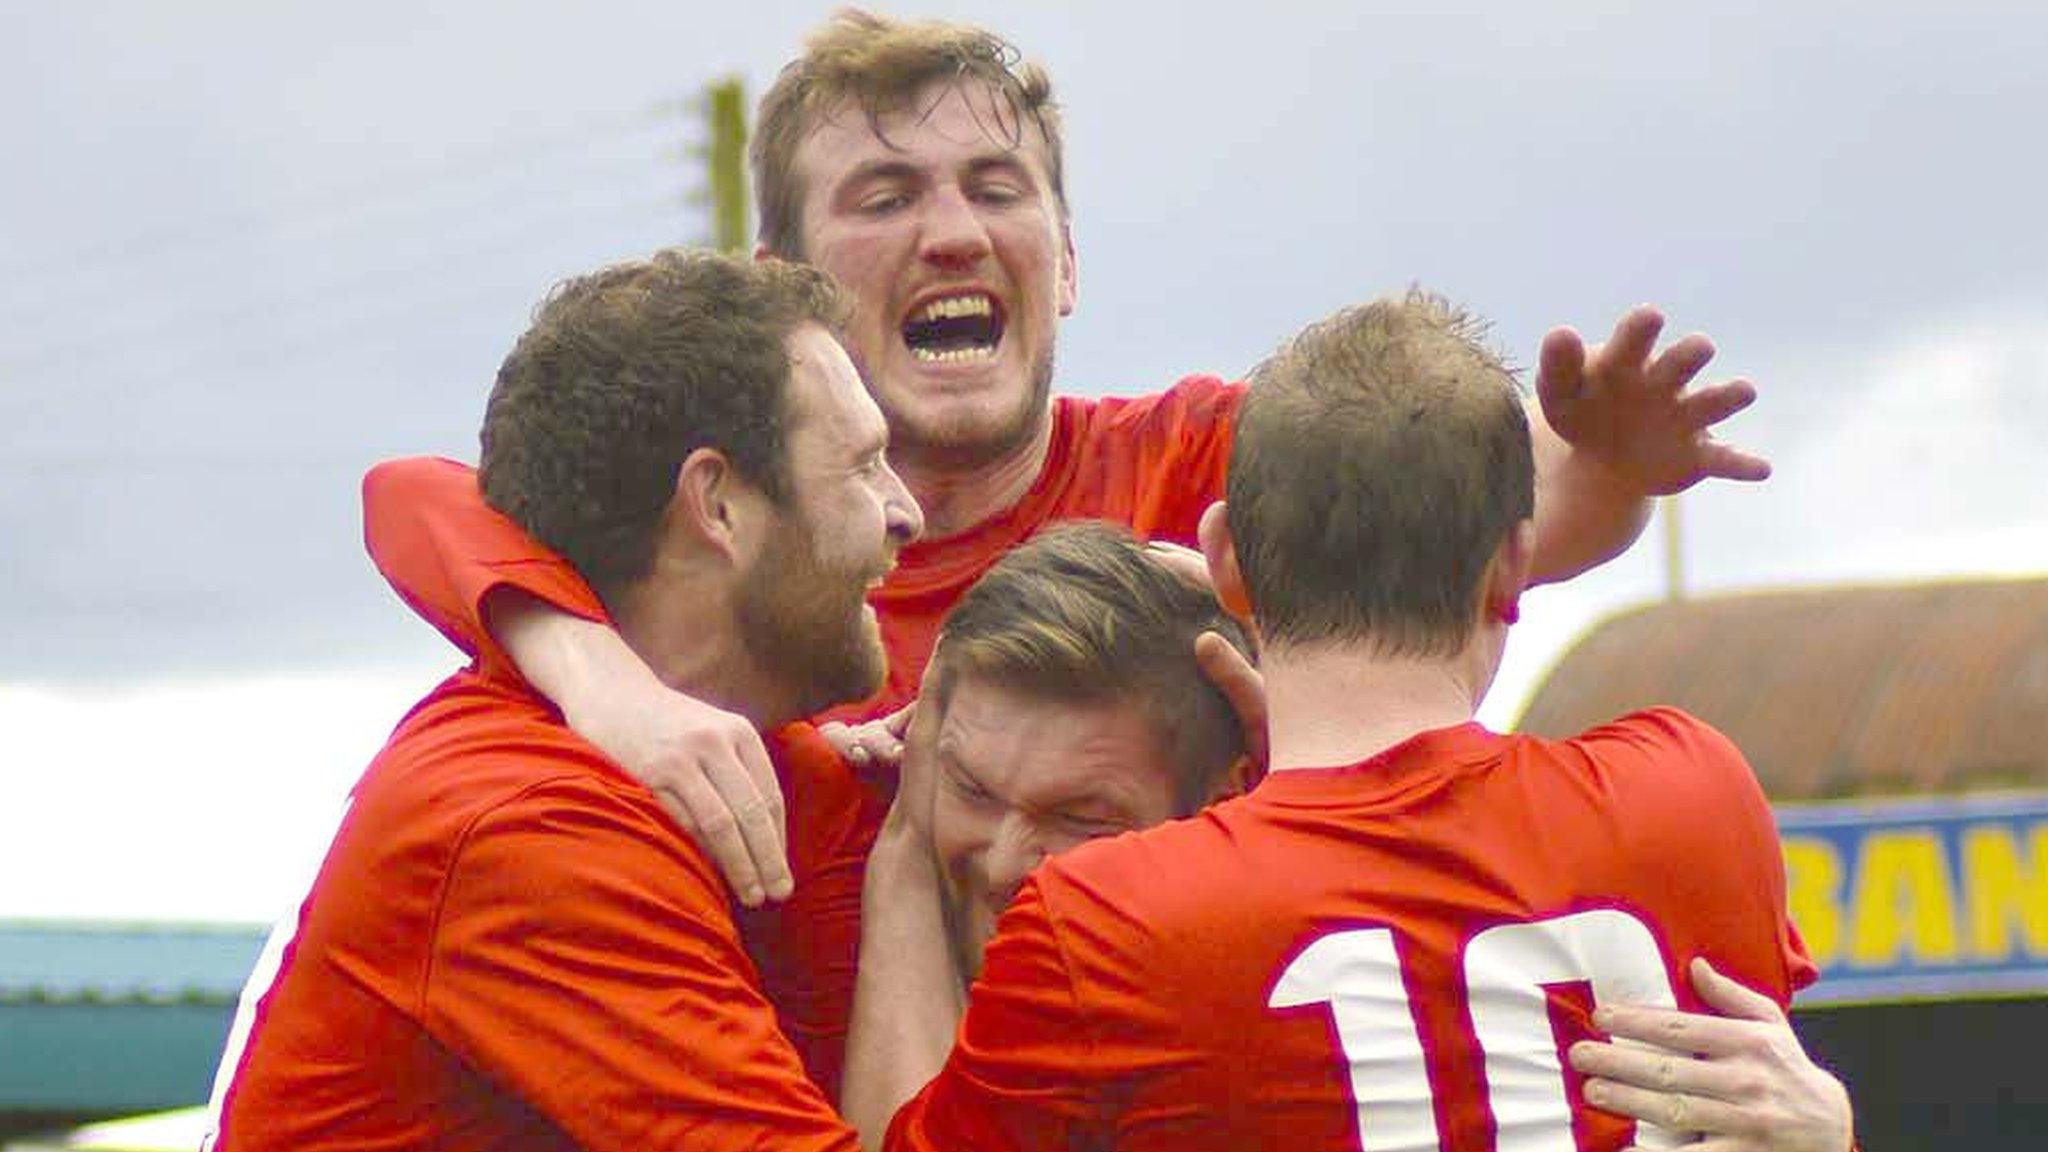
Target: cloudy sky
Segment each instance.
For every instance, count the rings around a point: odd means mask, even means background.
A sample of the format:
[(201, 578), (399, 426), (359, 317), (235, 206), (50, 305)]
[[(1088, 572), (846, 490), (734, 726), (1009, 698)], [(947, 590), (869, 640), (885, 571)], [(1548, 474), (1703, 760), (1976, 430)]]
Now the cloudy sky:
[[(15, 0), (0, 45), (0, 116), (11, 162), (0, 186), (0, 914), (267, 919), (287, 903), (343, 792), (407, 703), (453, 665), (452, 652), (390, 597), (361, 554), (355, 482), (375, 458), (426, 451), (468, 457), (492, 371), (545, 286), (563, 275), (707, 233), (688, 149), (701, 135), (686, 101), (708, 79), (737, 72), (756, 94), (828, 5), (807, 3), (130, 3)], [(1051, 68), (1067, 112), (1083, 303), (1062, 333), (1060, 384), (1078, 393), (1154, 391), (1187, 371), (1241, 372), (1295, 327), (1344, 303), (1419, 281), (1494, 317), (1499, 342), (1526, 362), (1549, 325), (1599, 332), (1630, 304), (1653, 300), (1724, 349), (1713, 372), (1755, 377), (1765, 397), (1730, 433), (1778, 462), (1768, 486), (1690, 496), (1682, 518), (1688, 580), (1698, 590), (2048, 569), (2048, 485), (2036, 460), (2048, 438), (2048, 168), (2048, 11), (2029, 4), (1821, 4), (1429, 3), (930, 3), (895, 9), (995, 25)], [(1656, 533), (1633, 554), (1577, 584), (1535, 597), (1489, 716), (1503, 723), (1558, 646), (1600, 614), (1662, 593)]]

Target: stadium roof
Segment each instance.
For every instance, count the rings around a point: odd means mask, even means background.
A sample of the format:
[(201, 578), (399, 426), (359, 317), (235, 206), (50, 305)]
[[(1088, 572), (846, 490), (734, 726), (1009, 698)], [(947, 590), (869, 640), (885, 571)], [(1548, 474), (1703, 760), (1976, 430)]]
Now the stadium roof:
[(0, 1003), (154, 1003), (173, 1002), (233, 1004), (260, 948), (265, 930), (251, 926), (0, 921)]
[(203, 1101), (243, 982), (263, 945), (263, 928), (219, 925), (134, 925), (0, 921), (0, 1090), (0, 1133), (42, 1117), (108, 1115)]
[(2048, 785), (2048, 578), (1780, 591), (1655, 604), (1606, 620), (1569, 651), (1538, 689), (1518, 727), (1550, 736), (1567, 735), (1642, 706), (1672, 703), (1720, 727), (1744, 750), (1773, 800), (1797, 800), (1895, 794), (1946, 794)]

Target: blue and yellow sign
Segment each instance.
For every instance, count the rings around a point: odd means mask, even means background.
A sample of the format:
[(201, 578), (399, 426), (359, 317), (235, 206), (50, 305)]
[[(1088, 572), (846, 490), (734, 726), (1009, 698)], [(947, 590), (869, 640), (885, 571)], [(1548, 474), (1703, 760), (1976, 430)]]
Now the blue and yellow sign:
[(1790, 912), (1822, 974), (1820, 982), (1797, 997), (1800, 1005), (2048, 992), (2048, 794), (1901, 803), (1785, 806), (1776, 810), (1786, 859)]

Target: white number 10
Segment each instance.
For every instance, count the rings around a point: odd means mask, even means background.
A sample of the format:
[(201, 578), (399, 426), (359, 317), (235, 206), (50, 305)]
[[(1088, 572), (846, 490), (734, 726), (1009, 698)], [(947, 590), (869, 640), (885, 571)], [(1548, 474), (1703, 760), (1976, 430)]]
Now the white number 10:
[[(1595, 1003), (1613, 1000), (1668, 1007), (1676, 1004), (1658, 947), (1646, 925), (1624, 911), (1601, 909), (1486, 929), (1465, 945), (1463, 964), (1472, 1032), (1484, 1057), (1485, 1091), (1498, 1128), (1497, 1152), (1572, 1152), (1575, 1148), (1563, 1074), (1548, 1012), (1544, 984), (1589, 981)], [(1274, 1009), (1329, 1003), (1348, 1070), (1356, 1109), (1361, 1152), (1402, 1152), (1441, 1148), (1422, 1037), (1404, 985), (1392, 928), (1339, 931), (1314, 940), (1282, 973), (1267, 1002)], [(1676, 1148), (1686, 1137), (1643, 1123), (1636, 1138), (1643, 1147)]]

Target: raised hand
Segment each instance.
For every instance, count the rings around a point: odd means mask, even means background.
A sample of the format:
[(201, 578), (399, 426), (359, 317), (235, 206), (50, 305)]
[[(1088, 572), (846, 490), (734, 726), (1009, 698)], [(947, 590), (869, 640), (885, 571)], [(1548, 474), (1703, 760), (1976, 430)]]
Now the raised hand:
[(1769, 461), (1716, 440), (1713, 427), (1752, 404), (1758, 395), (1752, 382), (1741, 378), (1690, 387), (1716, 353), (1712, 342), (1700, 333), (1687, 336), (1657, 352), (1656, 345), (1666, 319), (1658, 309), (1645, 305), (1632, 309), (1617, 324), (1608, 341), (1589, 352), (1578, 333), (1568, 327), (1552, 330), (1542, 342), (1536, 388), (1546, 422), (1574, 452), (1588, 454), (1641, 495), (1669, 495), (1709, 478), (1759, 482), (1771, 473)]

